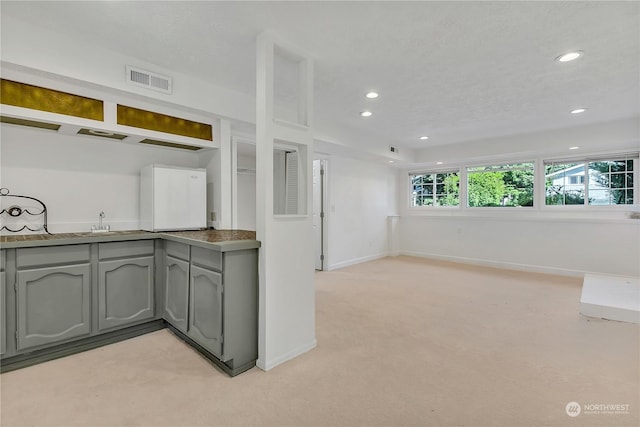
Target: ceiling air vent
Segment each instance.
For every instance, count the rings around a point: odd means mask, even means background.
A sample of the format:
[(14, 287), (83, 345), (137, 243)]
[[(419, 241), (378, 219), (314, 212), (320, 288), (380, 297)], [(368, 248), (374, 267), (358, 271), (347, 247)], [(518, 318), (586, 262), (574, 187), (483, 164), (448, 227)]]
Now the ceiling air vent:
[(132, 85), (139, 86), (165, 93), (172, 94), (172, 78), (155, 73), (130, 66), (126, 66), (127, 78), (127, 82)]

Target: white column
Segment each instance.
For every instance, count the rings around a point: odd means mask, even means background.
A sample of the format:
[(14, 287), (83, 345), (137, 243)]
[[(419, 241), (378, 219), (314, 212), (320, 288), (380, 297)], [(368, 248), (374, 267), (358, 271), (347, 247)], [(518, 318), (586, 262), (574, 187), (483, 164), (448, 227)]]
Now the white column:
[(220, 119), (220, 138), (219, 174), (220, 172), (219, 199), (217, 225), (217, 229), (228, 229), (232, 227), (232, 145), (231, 128), (229, 120)]
[[(257, 38), (256, 174), (257, 239), (261, 242), (259, 261), (259, 344), (258, 367), (268, 370), (315, 347), (315, 310), (313, 226), (312, 219), (312, 144), (313, 140), (311, 127), (313, 74), (311, 61), (308, 56), (295, 47), (274, 39), (272, 35), (264, 33)], [(274, 215), (274, 141), (297, 147), (300, 156), (299, 179), (304, 185), (300, 192), (304, 200), (299, 213), (294, 215)], [(275, 46), (297, 60), (299, 67), (300, 99), (298, 123), (287, 123), (274, 118), (274, 50)]]
[(236, 137), (231, 137), (231, 167), (230, 171), (231, 181), (231, 228), (235, 229), (238, 228), (238, 187), (237, 152), (238, 146)]
[[(231, 134), (230, 121), (221, 118), (214, 126), (214, 141), (219, 142), (220, 148), (211, 151), (201, 155), (199, 163), (201, 167), (205, 167), (207, 171), (207, 206), (208, 210), (207, 215), (207, 224), (218, 229), (228, 229), (232, 227), (232, 182), (231, 169), (232, 165)], [(216, 219), (211, 219), (213, 215)]]

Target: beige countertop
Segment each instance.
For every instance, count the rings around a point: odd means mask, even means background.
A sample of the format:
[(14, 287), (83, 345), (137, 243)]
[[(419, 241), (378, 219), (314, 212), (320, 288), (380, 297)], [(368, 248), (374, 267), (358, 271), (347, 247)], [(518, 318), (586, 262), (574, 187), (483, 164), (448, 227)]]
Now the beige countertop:
[(200, 231), (187, 231), (165, 232), (162, 234), (173, 236), (213, 243), (229, 241), (248, 240), (256, 240), (256, 234), (254, 231), (240, 230), (204, 230)]
[(178, 231), (166, 232), (160, 233), (163, 239), (174, 241), (217, 250), (224, 252), (238, 250), (259, 248), (261, 244), (256, 239), (256, 234), (254, 231), (240, 230), (202, 230), (200, 231)]
[(113, 231), (102, 233), (83, 232), (79, 233), (36, 234), (20, 235), (0, 235), (0, 247), (4, 249), (88, 243), (135, 240), (154, 239), (160, 238), (199, 246), (224, 251), (258, 248), (261, 244), (255, 240), (257, 234), (253, 231), (241, 230), (211, 230), (189, 231), (153, 232), (138, 230), (129, 230), (125, 231)]

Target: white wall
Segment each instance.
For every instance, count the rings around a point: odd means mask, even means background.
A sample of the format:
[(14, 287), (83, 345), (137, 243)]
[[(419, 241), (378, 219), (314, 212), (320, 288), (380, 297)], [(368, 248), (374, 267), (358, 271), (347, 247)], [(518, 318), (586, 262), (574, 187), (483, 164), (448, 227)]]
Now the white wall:
[[(401, 253), (405, 254), (509, 268), (574, 275), (581, 275), (586, 272), (619, 275), (640, 275), (640, 221), (627, 218), (629, 211), (638, 210), (638, 206), (595, 207), (587, 210), (576, 207), (537, 207), (505, 210), (486, 208), (466, 209), (408, 208), (409, 192), (408, 170), (401, 174), (398, 192), (402, 215), (398, 227)], [(539, 175), (543, 160), (557, 156), (596, 156), (616, 152), (637, 152), (640, 148), (640, 136), (636, 118), (575, 128), (501, 138), (494, 141), (481, 141), (423, 150), (421, 160), (435, 164), (436, 160), (444, 161), (446, 165), (465, 166), (465, 162), (476, 161), (481, 158), (485, 161), (510, 159), (514, 161), (536, 160)], [(538, 195), (535, 202), (539, 206), (544, 203), (544, 198)], [(581, 146), (580, 150), (568, 151), (569, 146)], [(539, 182), (535, 191), (544, 191)], [(411, 170), (430, 170), (426, 167)]]
[(198, 157), (193, 153), (164, 148), (123, 143), (96, 137), (60, 135), (52, 131), (31, 129), (14, 125), (1, 124), (0, 129), (2, 142), (0, 146), (0, 186), (9, 188), (11, 193), (31, 196), (42, 200), (48, 207), (49, 232), (89, 231), (92, 225), (97, 224), (100, 211), (104, 211), (106, 216), (104, 220), (113, 230), (138, 229), (139, 201), (139, 171), (141, 167), (153, 163), (167, 164), (188, 167), (197, 167)]
[(640, 220), (557, 219), (532, 218), (524, 219), (509, 219), (505, 217), (403, 216), (400, 221), (400, 242), (403, 254), (522, 270), (581, 276), (584, 272), (630, 276), (640, 276)]
[(327, 191), (328, 203), (326, 215), (326, 224), (328, 228), (327, 269), (331, 270), (389, 255), (391, 240), (389, 235), (388, 216), (397, 213), (397, 171), (385, 165), (342, 157), (330, 157), (328, 161), (327, 172)]
[(255, 157), (243, 156), (238, 156), (237, 161), (237, 165), (238, 169), (250, 169), (252, 172), (237, 172), (237, 228), (247, 230), (256, 230), (256, 173), (255, 175), (256, 164)]
[[(388, 216), (397, 212), (396, 205), (397, 174), (396, 170), (380, 164), (343, 157), (332, 157), (328, 160), (327, 173), (328, 179), (325, 198), (327, 197), (326, 225), (329, 235), (326, 269), (334, 269), (388, 255), (390, 242)], [(256, 176), (252, 173), (238, 173), (238, 228), (242, 229), (255, 230), (256, 198)], [(255, 158), (247, 156), (238, 156), (238, 168), (255, 169)]]

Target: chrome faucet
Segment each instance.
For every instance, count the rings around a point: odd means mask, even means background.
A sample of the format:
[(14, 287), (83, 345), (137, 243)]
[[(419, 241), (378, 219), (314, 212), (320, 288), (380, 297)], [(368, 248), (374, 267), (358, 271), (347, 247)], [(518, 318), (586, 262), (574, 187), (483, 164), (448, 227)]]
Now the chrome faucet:
[(109, 232), (110, 230), (110, 226), (108, 225), (104, 225), (103, 227), (103, 219), (105, 215), (104, 211), (101, 211), (99, 215), (99, 224), (97, 227), (93, 224), (91, 231), (95, 233), (102, 232)]

